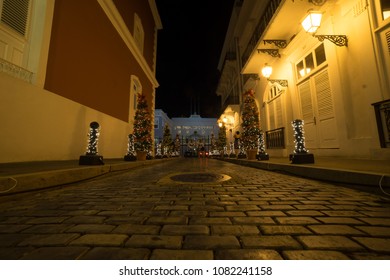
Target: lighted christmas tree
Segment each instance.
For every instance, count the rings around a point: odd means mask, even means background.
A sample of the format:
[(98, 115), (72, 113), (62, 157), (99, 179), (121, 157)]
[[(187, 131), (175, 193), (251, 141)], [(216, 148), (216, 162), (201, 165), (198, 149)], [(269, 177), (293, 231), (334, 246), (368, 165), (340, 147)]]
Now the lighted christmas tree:
[(224, 124), (223, 123), (219, 130), (218, 139), (218, 143), (217, 141), (218, 148), (222, 156), (224, 153), (224, 149), (226, 145), (227, 141), (226, 132), (226, 128)]
[(129, 134), (128, 137), (128, 143), (127, 152), (125, 156), (124, 155), (124, 160), (127, 161), (135, 161), (136, 159), (136, 154), (134, 146), (134, 136), (133, 134)]
[(269, 156), (265, 149), (265, 144), (263, 131), (260, 131), (258, 139), (258, 146), (257, 159), (260, 160), (269, 160)]
[(310, 153), (309, 152), (306, 148), (305, 146), (304, 127), (304, 121), (299, 119), (297, 119), (292, 122), (293, 130), (294, 128), (295, 148), (293, 154), (290, 154), (290, 159), (292, 163), (314, 163), (314, 155)]
[(171, 135), (170, 129), (168, 125), (169, 124), (165, 124), (164, 128), (163, 141), (162, 139), (163, 156), (166, 157), (170, 156), (170, 155), (172, 151), (173, 141)]
[(174, 156), (178, 156), (180, 155), (180, 151), (181, 143), (179, 135), (177, 134), (175, 139), (174, 142)]
[(81, 165), (99, 165), (104, 164), (103, 160), (103, 156), (99, 155), (98, 152), (98, 141), (100, 133), (100, 124), (94, 121), (90, 123), (90, 127), (88, 135), (88, 144), (86, 154), (80, 156), (79, 163)]
[(244, 101), (242, 115), (242, 127), (243, 131), (241, 140), (244, 147), (247, 150), (257, 149), (258, 142), (258, 138), (260, 133), (260, 128), (259, 111), (255, 101), (254, 94), (254, 90), (250, 90), (244, 93)]
[(135, 114), (133, 131), (134, 137), (134, 145), (136, 151), (144, 151), (148, 152), (152, 146), (152, 139), (151, 135), (152, 131), (152, 121), (151, 114), (148, 109), (147, 101), (145, 95), (141, 93), (142, 94), (138, 94), (137, 101), (137, 106)]

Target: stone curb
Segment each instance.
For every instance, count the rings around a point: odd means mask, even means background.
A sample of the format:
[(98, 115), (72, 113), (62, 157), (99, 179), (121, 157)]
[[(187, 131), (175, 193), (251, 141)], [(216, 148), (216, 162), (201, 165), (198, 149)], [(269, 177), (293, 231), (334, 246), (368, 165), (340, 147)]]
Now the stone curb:
[(112, 163), (103, 165), (89, 166), (81, 166), (73, 168), (55, 170), (51, 171), (37, 172), (0, 177), (0, 196), (5, 195), (24, 192), (41, 189), (72, 183), (92, 178), (112, 172), (121, 171), (137, 168), (138, 167), (162, 163), (168, 160), (173, 160), (176, 158), (172, 158), (168, 159), (162, 159), (117, 163)]
[(276, 163), (269, 161), (257, 161), (241, 159), (224, 158), (219, 160), (221, 160), (245, 166), (257, 168), (272, 171), (277, 171), (284, 172), (307, 178), (340, 183), (362, 185), (380, 187), (378, 186), (386, 187), (390, 187), (390, 178), (389, 174), (385, 174), (369, 172), (349, 170), (327, 168), (316, 166)]

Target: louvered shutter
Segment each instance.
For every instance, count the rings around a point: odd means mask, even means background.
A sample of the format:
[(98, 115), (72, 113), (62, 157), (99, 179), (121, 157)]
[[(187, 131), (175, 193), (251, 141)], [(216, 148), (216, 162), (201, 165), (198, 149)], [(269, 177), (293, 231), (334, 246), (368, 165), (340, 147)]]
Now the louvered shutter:
[(317, 147), (317, 135), (316, 126), (314, 121), (314, 117), (313, 104), (310, 84), (310, 80), (308, 80), (298, 85), (298, 89), (300, 100), (301, 105), (302, 117), (304, 124), (305, 137), (306, 147), (312, 149)]
[(281, 95), (277, 97), (274, 102), (275, 102), (275, 114), (276, 120), (275, 118), (276, 126), (275, 128), (279, 128), (283, 126), (282, 113), (282, 100)]
[(316, 93), (317, 102), (318, 114), (318, 118), (321, 119), (328, 117), (333, 117), (334, 113), (333, 112), (333, 103), (332, 99), (330, 86), (329, 81), (328, 71), (325, 71), (314, 77), (316, 78), (313, 80), (315, 81)]
[(313, 110), (313, 106), (311, 98), (311, 93), (309, 80), (299, 85), (298, 87), (300, 98), (301, 103), (302, 115), (304, 122), (307, 123), (313, 122), (314, 117)]
[(317, 128), (319, 139), (319, 148), (338, 148), (338, 139), (337, 132), (336, 121), (334, 113), (334, 108), (331, 89), (330, 85), (329, 78), (328, 70), (326, 69), (314, 77), (314, 82), (316, 102)]
[(8, 26), (21, 35), (24, 36), (26, 35), (27, 27), (29, 12), (29, 8), (30, 0), (4, 0), (3, 3), (1, 13), (1, 22)]

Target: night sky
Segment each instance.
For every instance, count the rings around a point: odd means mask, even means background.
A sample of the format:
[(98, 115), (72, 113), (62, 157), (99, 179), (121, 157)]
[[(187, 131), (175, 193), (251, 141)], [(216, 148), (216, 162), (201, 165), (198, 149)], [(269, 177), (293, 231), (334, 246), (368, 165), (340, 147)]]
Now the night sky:
[(219, 77), (218, 66), (219, 59), (230, 18), (234, 0), (212, 0), (208, 1), (190, 0), (156, 0), (156, 2), (162, 23), (163, 29), (158, 31), (157, 64), (156, 76), (160, 85), (156, 90), (156, 109), (161, 109), (171, 117), (188, 117), (195, 112), (203, 117), (218, 117), (220, 113), (220, 97), (215, 94)]

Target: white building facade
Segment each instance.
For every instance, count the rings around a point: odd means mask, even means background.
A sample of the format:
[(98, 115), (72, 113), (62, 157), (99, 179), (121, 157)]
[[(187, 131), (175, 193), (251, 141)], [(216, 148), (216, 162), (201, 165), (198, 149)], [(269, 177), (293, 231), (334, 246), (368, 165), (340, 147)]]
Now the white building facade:
[[(217, 92), (224, 100), (236, 100), (230, 97), (234, 91), (242, 93), (250, 88), (254, 90), (260, 113), (261, 129), (265, 132), (267, 151), (271, 156), (287, 157), (294, 149), (293, 120), (300, 119), (304, 121), (306, 146), (314, 155), (380, 159), (390, 159), (390, 21), (388, 1), (342, 0), (279, 0), (263, 1), (245, 0), (236, 1), (220, 62), (221, 78)], [(315, 11), (322, 15), (321, 23), (315, 33), (307, 33), (301, 24), (308, 14)], [(231, 115), (240, 115), (240, 109), (230, 113), (232, 107), (225, 103), (223, 109)], [(267, 78), (263, 76), (262, 71), (266, 66), (273, 71)], [(241, 100), (232, 103), (241, 107)]]

